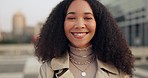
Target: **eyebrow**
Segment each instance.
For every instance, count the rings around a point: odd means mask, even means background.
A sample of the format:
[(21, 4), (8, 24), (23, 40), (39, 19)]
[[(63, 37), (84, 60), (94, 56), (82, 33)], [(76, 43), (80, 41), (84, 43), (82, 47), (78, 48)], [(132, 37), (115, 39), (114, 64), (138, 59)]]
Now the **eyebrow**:
[(87, 15), (88, 14), (94, 15), (90, 12), (87, 12), (83, 13)]
[(67, 15), (70, 14), (77, 14), (74, 12), (68, 12)]
[[(76, 14), (76, 12), (68, 12), (67, 15), (70, 14)], [(90, 12), (85, 12), (84, 14), (88, 15), (89, 14), (94, 15)]]

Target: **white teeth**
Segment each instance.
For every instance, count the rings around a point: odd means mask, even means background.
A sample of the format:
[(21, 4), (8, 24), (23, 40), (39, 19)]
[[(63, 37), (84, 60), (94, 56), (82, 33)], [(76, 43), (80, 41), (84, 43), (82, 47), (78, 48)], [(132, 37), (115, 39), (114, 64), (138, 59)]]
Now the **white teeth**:
[(87, 34), (87, 32), (72, 32), (73, 36), (74, 37), (78, 39), (80, 39), (84, 38)]
[(74, 33), (74, 35), (79, 36), (84, 35), (81, 33)]
[(76, 36), (81, 36), (85, 35), (85, 33), (72, 33)]

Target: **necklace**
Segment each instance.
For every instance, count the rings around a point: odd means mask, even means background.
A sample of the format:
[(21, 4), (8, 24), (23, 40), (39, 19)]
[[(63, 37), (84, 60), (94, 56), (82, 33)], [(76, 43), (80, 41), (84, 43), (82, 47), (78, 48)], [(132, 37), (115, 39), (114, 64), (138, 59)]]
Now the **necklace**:
[(94, 60), (94, 58), (86, 67), (84, 70), (82, 70), (77, 66), (70, 60), (74, 67), (76, 67), (80, 72), (81, 70), (81, 76), (85, 77), (87, 75), (86, 71), (87, 69)]
[(71, 49), (74, 49), (76, 51), (86, 51), (90, 49), (91, 47), (92, 49), (92, 45), (87, 46), (89, 47), (83, 48), (76, 48), (69, 45)]
[(85, 58), (92, 55), (94, 53), (90, 53), (92, 54), (82, 56), (74, 54), (73, 52), (70, 52), (71, 54), (78, 57)]
[(75, 60), (76, 59), (72, 56), (70, 56), (70, 61), (71, 61), (76, 64), (79, 65), (85, 65), (90, 63), (96, 58), (92, 56), (90, 59), (83, 62), (82, 62)]

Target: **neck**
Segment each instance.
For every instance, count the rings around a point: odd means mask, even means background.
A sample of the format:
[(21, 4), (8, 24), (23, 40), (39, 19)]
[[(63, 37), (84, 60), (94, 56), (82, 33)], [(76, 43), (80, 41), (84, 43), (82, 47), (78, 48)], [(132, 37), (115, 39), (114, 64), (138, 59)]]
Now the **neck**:
[(86, 63), (87, 65), (87, 61), (90, 62), (94, 59), (94, 55), (92, 51), (92, 45), (89, 45), (89, 46), (85, 48), (80, 48), (82, 49), (78, 48), (77, 48), (70, 46), (70, 54), (69, 52), (71, 60), (71, 61), (75, 61), (81, 63), (81, 64), (85, 64)]
[(72, 46), (68, 46), (70, 47), (70, 52), (71, 52), (76, 55), (83, 56), (87, 56), (91, 54), (92, 52), (92, 45), (90, 45), (84, 48), (76, 48)]

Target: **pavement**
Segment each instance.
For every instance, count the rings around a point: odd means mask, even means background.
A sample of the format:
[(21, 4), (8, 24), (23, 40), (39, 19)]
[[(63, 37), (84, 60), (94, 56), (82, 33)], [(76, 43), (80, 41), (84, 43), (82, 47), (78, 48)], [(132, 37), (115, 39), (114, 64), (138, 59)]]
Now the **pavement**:
[(39, 71), (40, 65), (41, 65), (37, 60), (35, 57), (31, 56), (0, 56), (0, 78), (37, 78)]
[[(0, 78), (37, 78), (39, 70), (41, 63), (38, 62), (36, 57), (29, 55), (25, 55), (27, 56), (0, 56)], [(142, 64), (140, 65), (136, 65), (134, 73), (134, 77), (132, 78), (148, 78), (148, 64)]]

